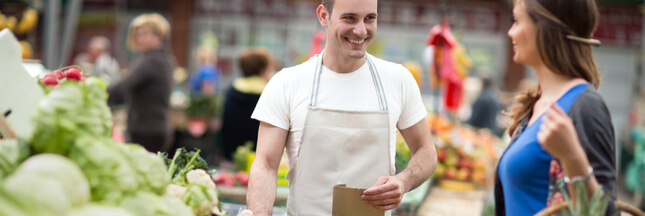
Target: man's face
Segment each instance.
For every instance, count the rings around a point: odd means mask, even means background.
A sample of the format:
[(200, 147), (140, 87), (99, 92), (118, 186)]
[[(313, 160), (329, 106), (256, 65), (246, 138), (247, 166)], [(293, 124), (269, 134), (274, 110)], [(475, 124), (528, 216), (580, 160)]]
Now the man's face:
[(336, 0), (334, 4), (331, 16), (324, 10), (319, 10), (318, 16), (322, 26), (326, 28), (327, 40), (326, 50), (334, 55), (341, 55), (347, 58), (354, 58), (359, 59), (364, 57), (368, 46), (372, 40), (377, 30), (377, 0)]

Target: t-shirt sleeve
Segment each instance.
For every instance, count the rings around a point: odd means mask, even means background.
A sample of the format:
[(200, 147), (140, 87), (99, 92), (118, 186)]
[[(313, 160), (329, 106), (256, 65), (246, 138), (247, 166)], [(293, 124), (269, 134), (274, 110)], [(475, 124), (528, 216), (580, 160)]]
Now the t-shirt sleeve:
[[(594, 171), (594, 175), (600, 185), (602, 185), (604, 190), (612, 196), (614, 201), (616, 198), (616, 169), (615, 156), (616, 152), (615, 147), (615, 138), (614, 131), (609, 111), (601, 97), (596, 91), (588, 90), (581, 94), (572, 107), (569, 112), (577, 131), (580, 142)], [(608, 212), (615, 210), (612, 201), (610, 205)]]
[(402, 91), (402, 106), (401, 104), (402, 111), (397, 124), (397, 128), (401, 130), (406, 129), (412, 126), (420, 121), (426, 117), (427, 111), (423, 103), (420, 92), (419, 87), (411, 73), (407, 69), (401, 65), (399, 65), (400, 69), (402, 72), (401, 93)]
[(288, 100), (288, 87), (283, 72), (278, 72), (268, 83), (264, 89), (254, 110), (251, 116), (251, 118), (261, 121), (286, 130), (289, 130), (290, 124)]

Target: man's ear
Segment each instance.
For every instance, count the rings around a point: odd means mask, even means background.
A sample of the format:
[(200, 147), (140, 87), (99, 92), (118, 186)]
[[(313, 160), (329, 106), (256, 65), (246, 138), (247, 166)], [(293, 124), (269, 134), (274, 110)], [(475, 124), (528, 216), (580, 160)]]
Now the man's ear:
[(322, 5), (322, 4), (318, 6), (317, 11), (316, 9), (318, 19), (322, 27), (326, 28), (328, 26), (329, 14), (326, 8)]

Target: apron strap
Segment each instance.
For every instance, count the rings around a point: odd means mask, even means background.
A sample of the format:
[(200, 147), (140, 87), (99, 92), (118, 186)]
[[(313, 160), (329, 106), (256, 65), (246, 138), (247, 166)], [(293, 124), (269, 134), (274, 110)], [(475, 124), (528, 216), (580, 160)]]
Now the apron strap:
[[(372, 78), (374, 83), (379, 101), (380, 111), (387, 111), (388, 107), (386, 99), (384, 90), (382, 84), (378, 71), (373, 62), (370, 56), (366, 52), (367, 61)], [(324, 50), (317, 56), (319, 56), (317, 60), (311, 93), (309, 105), (312, 107), (317, 107), (317, 100), (318, 92), (320, 84), (320, 78), (322, 71), (322, 66), (323, 68), (322, 62)]]

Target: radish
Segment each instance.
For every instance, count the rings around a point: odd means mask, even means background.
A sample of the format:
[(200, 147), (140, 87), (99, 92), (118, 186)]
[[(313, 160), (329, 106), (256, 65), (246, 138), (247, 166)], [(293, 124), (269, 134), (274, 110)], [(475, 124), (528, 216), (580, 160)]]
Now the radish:
[(55, 72), (54, 70), (51, 74), (55, 75), (54, 76), (57, 80), (61, 80), (63, 77), (63, 73), (61, 71), (57, 70)]
[(215, 176), (214, 179), (214, 180), (216, 184), (220, 184), (224, 183), (227, 178), (227, 174), (226, 171), (222, 171), (220, 174)]
[(70, 68), (65, 71), (64, 76), (68, 79), (72, 79), (78, 81), (80, 81), (82, 79), (82, 75), (80, 71), (76, 68)]
[(237, 179), (238, 179), (242, 186), (248, 186), (249, 177), (246, 173), (242, 172), (239, 172), (237, 175)]
[(56, 79), (55, 75), (52, 73), (47, 73), (49, 74), (45, 74), (43, 78), (44, 79), (50, 77)]
[(46, 76), (40, 81), (44, 84), (48, 86), (54, 86), (58, 85), (58, 82), (54, 76)]

